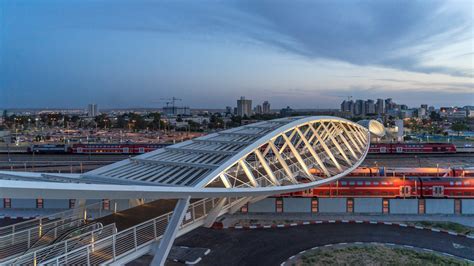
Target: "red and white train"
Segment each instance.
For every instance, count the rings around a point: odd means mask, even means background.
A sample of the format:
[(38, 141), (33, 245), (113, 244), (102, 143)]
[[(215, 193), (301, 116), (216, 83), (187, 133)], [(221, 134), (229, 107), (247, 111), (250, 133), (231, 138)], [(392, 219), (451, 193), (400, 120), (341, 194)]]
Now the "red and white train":
[(279, 195), (282, 197), (372, 197), (395, 198), (474, 198), (474, 177), (467, 177), (463, 178), (457, 177), (411, 177), (345, 177), (333, 183), (302, 191)]
[(401, 154), (407, 153), (411, 154), (412, 153), (426, 153), (430, 154), (437, 153), (456, 153), (456, 147), (454, 144), (446, 143), (372, 143), (369, 149), (369, 153), (378, 154), (392, 154), (403, 153)]
[(138, 144), (75, 144), (71, 145), (57, 144), (53, 144), (33, 145), (27, 149), (29, 153), (33, 153), (42, 154), (42, 153), (59, 154), (69, 153), (76, 154), (140, 154), (152, 151), (169, 145), (171, 144), (142, 144), (136, 143)]

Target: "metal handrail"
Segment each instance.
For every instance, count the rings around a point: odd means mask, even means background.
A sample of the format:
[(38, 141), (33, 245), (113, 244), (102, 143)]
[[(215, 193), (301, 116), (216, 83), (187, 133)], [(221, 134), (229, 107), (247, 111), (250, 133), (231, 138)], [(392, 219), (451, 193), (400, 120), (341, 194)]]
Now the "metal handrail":
[[(137, 250), (143, 246), (161, 238), (164, 232), (173, 212), (169, 212), (125, 230), (118, 233), (62, 255), (44, 262), (44, 265), (61, 265), (67, 262), (71, 264), (77, 264), (96, 265), (112, 259), (116, 261), (116, 258)], [(181, 228), (188, 226), (205, 218), (210, 211), (214, 208), (218, 200), (217, 198), (211, 198), (209, 199), (203, 199), (193, 203), (189, 207)], [(236, 202), (232, 201), (225, 207), (229, 207)], [(101, 256), (94, 256), (96, 252), (101, 252)], [(103, 256), (105, 254), (111, 254), (109, 258)]]
[(52, 255), (59, 253), (63, 253), (69, 252), (78, 248), (77, 244), (78, 245), (86, 245), (90, 243), (94, 240), (100, 239), (105, 237), (116, 233), (116, 229), (115, 224), (110, 224), (105, 226), (101, 226), (91, 231), (73, 237), (52, 245), (44, 247), (40, 249), (33, 251), (21, 256), (2, 263), (2, 265), (35, 265), (40, 263), (44, 260), (49, 258)]
[[(44, 221), (48, 221), (65, 217), (68, 217), (84, 209), (87, 209), (102, 203), (103, 202), (96, 202), (83, 207), (75, 208), (52, 214), (43, 216), (37, 217), (33, 219), (1, 227), (0, 228), (0, 237), (6, 236), (14, 233), (20, 231), (26, 230), (32, 227), (38, 226), (42, 224), (45, 225)], [(29, 224), (34, 224), (30, 227)]]

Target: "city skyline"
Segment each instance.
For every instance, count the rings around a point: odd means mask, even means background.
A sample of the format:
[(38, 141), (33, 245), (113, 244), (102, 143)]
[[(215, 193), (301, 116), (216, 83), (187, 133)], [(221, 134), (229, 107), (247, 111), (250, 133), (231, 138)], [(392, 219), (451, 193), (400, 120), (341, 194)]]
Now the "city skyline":
[(468, 1), (396, 1), (373, 2), (369, 1), (313, 2), (280, 2), (278, 6), (267, 2), (208, 2), (199, 4), (185, 1), (152, 3), (146, 2), (43, 2), (25, 1), (21, 3), (3, 1), (0, 17), (0, 108), (82, 108), (92, 101), (104, 108), (163, 107), (155, 102), (163, 97), (175, 96), (184, 99), (183, 104), (195, 108), (223, 108), (234, 103), (242, 94), (259, 103), (267, 100), (272, 103), (272, 108), (338, 108), (341, 101), (351, 95), (354, 99), (392, 98), (412, 107), (425, 103), (436, 106), (470, 105), (474, 102), (473, 68), (472, 3)]

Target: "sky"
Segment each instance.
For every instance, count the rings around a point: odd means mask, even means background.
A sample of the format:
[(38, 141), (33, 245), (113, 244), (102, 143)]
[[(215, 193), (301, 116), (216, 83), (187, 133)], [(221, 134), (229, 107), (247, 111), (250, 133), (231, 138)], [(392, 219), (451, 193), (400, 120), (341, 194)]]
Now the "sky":
[(474, 1), (400, 0), (312, 0), (186, 1), (56, 0), (0, 0), (0, 108), (83, 108), (89, 103), (98, 103), (100, 108), (125, 107), (161, 107), (172, 96), (184, 99), (178, 103), (196, 108), (222, 108), (236, 105), (236, 99), (242, 96), (254, 100), (254, 105), (269, 100), (273, 108), (338, 108), (343, 99), (393, 98), (395, 102), (416, 106), (424, 103), (435, 106), (474, 105)]

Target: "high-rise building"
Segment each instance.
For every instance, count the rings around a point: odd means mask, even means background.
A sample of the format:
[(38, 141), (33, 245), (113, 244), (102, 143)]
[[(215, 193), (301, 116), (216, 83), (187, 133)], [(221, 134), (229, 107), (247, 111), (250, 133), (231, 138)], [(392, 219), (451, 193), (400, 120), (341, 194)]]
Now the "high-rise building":
[(376, 113), (375, 108), (375, 104), (373, 100), (370, 99), (365, 102), (365, 108), (366, 114), (374, 114)]
[(87, 115), (90, 117), (94, 117), (98, 115), (99, 115), (98, 106), (97, 104), (89, 104), (88, 107), (87, 111)]
[(245, 99), (245, 97), (244, 96), (240, 96), (242, 97), (238, 100), (237, 101), (237, 115), (242, 117), (245, 116), (251, 116), (252, 112), (252, 100)]
[(226, 109), (225, 113), (227, 114), (231, 114), (232, 112), (232, 107), (230, 106), (226, 106), (226, 107), (225, 111)]
[(270, 112), (270, 103), (268, 101), (264, 101), (262, 107), (262, 112), (265, 114), (269, 114)]
[(365, 101), (361, 100), (356, 100), (355, 105), (354, 111), (354, 115), (363, 116), (366, 114)]
[(262, 114), (263, 112), (263, 110), (261, 105), (257, 105), (255, 108), (255, 110), (254, 110), (256, 114)]
[(387, 98), (385, 101), (385, 113), (387, 113), (391, 110), (395, 108), (396, 104), (393, 102), (392, 98)]
[(384, 113), (384, 100), (382, 99), (377, 99), (376, 106), (376, 112), (379, 116), (380, 115)]
[(351, 115), (354, 114), (354, 102), (352, 100), (348, 101), (344, 100), (341, 104), (341, 111), (344, 112), (350, 113)]

